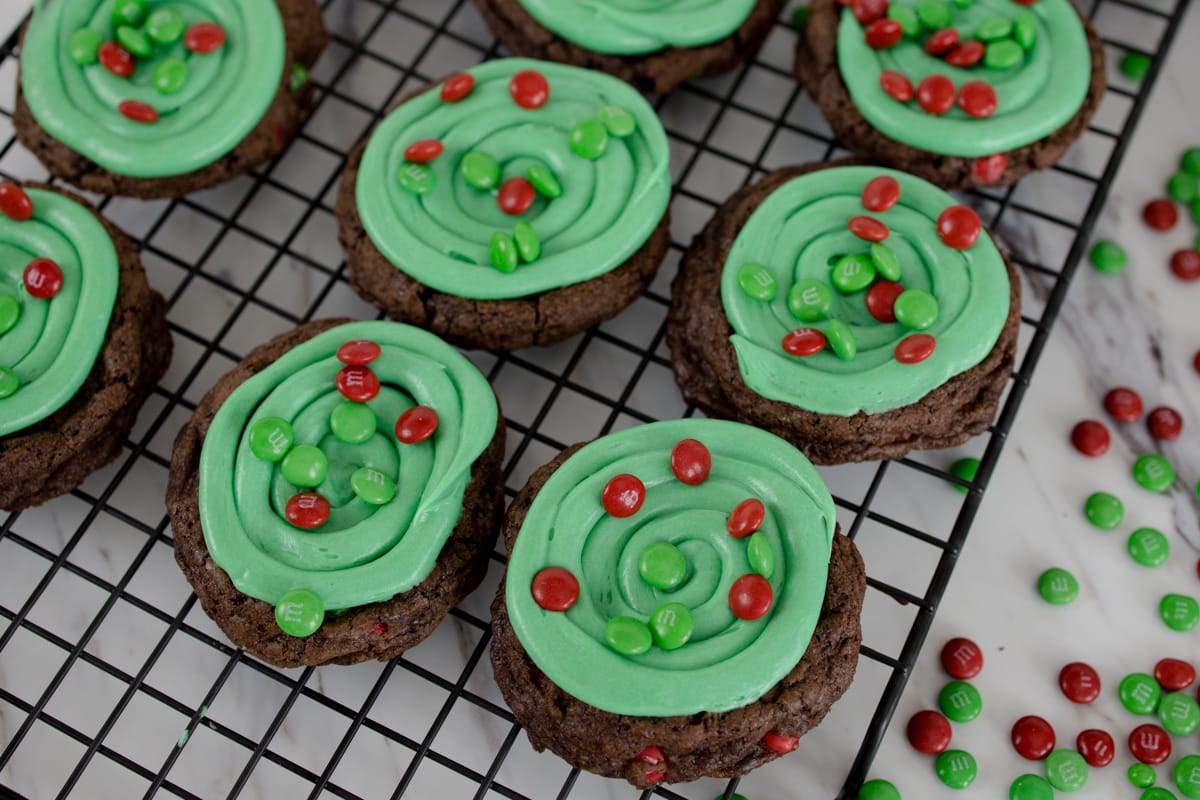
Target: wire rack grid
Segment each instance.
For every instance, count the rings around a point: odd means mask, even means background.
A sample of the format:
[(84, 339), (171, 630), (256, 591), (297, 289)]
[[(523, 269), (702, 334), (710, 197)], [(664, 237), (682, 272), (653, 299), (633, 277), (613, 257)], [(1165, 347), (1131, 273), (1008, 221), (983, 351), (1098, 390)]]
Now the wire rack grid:
[[(297, 797), (610, 798), (639, 796), (635, 789), (572, 769), (552, 755), (534, 753), (499, 696), (487, 665), (488, 605), (503, 569), (504, 554), (495, 552), (487, 580), (426, 643), (388, 664), (279, 671), (231, 647), (202, 611), (172, 562), (170, 532), (162, 501), (172, 438), (206, 389), (254, 345), (305, 320), (332, 315), (377, 316), (350, 291), (335, 236), (332, 202), (346, 153), (404, 91), (500, 53), (468, 0), (323, 0), (332, 43), (313, 74), (318, 102), (299, 139), (276, 161), (221, 188), (166, 203), (96, 198), (107, 215), (138, 239), (152, 284), (168, 296), (176, 353), (171, 370), (144, 409), (120, 459), (70, 495), (39, 509), (0, 517), (0, 795), (16, 797)], [(866, 556), (869, 574), (859, 675), (852, 689), (795, 754), (742, 780), (658, 788), (652, 795), (679, 800), (743, 794), (758, 796), (852, 797), (864, 779), (924, 640), (1018, 407), (1188, 0), (1089, 0), (1084, 9), (1105, 37), (1111, 63), (1128, 51), (1152, 57), (1149, 74), (1137, 85), (1112, 72), (1109, 94), (1091, 128), (1057, 168), (1002, 191), (972, 193), (968, 198), (1016, 257), (1026, 290), (1019, 365), (991, 430), (955, 454), (919, 454), (899, 461), (822, 469), (837, 501), (839, 521)], [(559, 346), (510, 354), (470, 353), (500, 395), (509, 427), (505, 486), (511, 497), (535, 468), (570, 443), (656, 419), (690, 415), (673, 385), (663, 329), (671, 277), (685, 245), (729, 193), (775, 167), (836, 156), (839, 151), (819, 113), (789, 75), (795, 32), (783, 18), (756, 59), (727, 76), (688, 85), (655, 103), (670, 136), (675, 190), (672, 253), (653, 287), (622, 315)], [(18, 44), (15, 32), (0, 47), (0, 175), (44, 180), (43, 168), (13, 141), (12, 125)], [(965, 484), (945, 470), (954, 456), (981, 456), (976, 481)]]

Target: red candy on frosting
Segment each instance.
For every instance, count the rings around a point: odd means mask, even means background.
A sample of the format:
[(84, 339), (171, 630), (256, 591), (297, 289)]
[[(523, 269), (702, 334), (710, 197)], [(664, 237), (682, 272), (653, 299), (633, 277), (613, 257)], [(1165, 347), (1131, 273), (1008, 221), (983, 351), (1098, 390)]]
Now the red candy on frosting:
[(63, 283), (63, 274), (60, 267), (53, 261), (47, 258), (40, 257), (31, 260), (24, 270), (23, 279), (26, 290), (31, 296), (45, 300), (51, 299), (61, 290)]
[(339, 361), (350, 366), (365, 366), (371, 363), (381, 355), (381, 347), (377, 343), (369, 340), (351, 340), (340, 346), (336, 354)]
[(848, 220), (848, 228), (857, 237), (869, 242), (881, 242), (888, 238), (890, 232), (887, 225), (869, 216), (856, 216)]
[(894, 307), (895, 301), (905, 290), (901, 283), (889, 281), (877, 281), (867, 292), (865, 298), (867, 310), (876, 321), (886, 324), (896, 322)]
[(940, 55), (949, 51), (957, 45), (959, 41), (959, 34), (957, 30), (953, 28), (946, 28), (935, 32), (927, 39), (924, 45), (925, 52), (934, 55)]
[(918, 85), (916, 95), (918, 104), (928, 113), (934, 115), (943, 115), (954, 105), (956, 93), (954, 84), (947, 76), (939, 74), (932, 74), (923, 79)]
[(761, 618), (770, 610), (773, 602), (773, 590), (767, 579), (756, 573), (749, 573), (736, 579), (730, 589), (728, 600), (730, 608), (739, 619), (751, 621)]
[(303, 529), (314, 529), (326, 524), (330, 514), (330, 505), (327, 499), (318, 493), (300, 493), (289, 499), (285, 507), (285, 516), (289, 523), (296, 527)]
[(852, 13), (861, 24), (866, 25), (881, 19), (887, 14), (889, 4), (887, 0), (852, 0), (851, 5)]
[(428, 163), (441, 155), (444, 150), (444, 145), (438, 139), (423, 139), (412, 143), (405, 150), (404, 154), (407, 161), (414, 163)]
[(892, 208), (898, 202), (900, 195), (900, 187), (895, 178), (886, 175), (877, 177), (868, 182), (864, 188), (861, 197), (862, 204), (867, 210), (878, 213), (884, 212)]
[(979, 62), (985, 54), (985, 47), (983, 43), (977, 40), (967, 40), (956, 45), (945, 55), (944, 60), (950, 65), (962, 68), (970, 67)]
[(124, 100), (118, 106), (118, 111), (124, 116), (132, 121), (144, 124), (150, 124), (156, 122), (159, 117), (158, 112), (151, 106), (143, 102), (136, 100)]
[(380, 388), (380, 381), (373, 371), (365, 367), (347, 366), (340, 370), (336, 377), (336, 385), (339, 392), (349, 400), (356, 402), (364, 403), (373, 399), (378, 395)]
[(548, 567), (539, 571), (532, 581), (531, 592), (535, 602), (542, 608), (550, 611), (563, 612), (573, 607), (579, 596), (580, 586), (576, 577), (568, 570), (556, 567)]
[(531, 182), (523, 177), (511, 177), (501, 185), (497, 197), (497, 202), (502, 212), (508, 215), (515, 216), (525, 213), (535, 201), (537, 193)]
[(870, 23), (865, 30), (865, 42), (872, 48), (878, 50), (888, 49), (896, 45), (903, 36), (903, 28), (897, 21), (887, 18), (883, 18)]
[(894, 350), (894, 357), (898, 362), (906, 364), (914, 364), (922, 362), (932, 356), (936, 348), (936, 338), (928, 334), (919, 333), (907, 336), (898, 343)]
[(226, 33), (222, 26), (213, 22), (198, 22), (189, 26), (184, 35), (183, 40), (186, 48), (193, 53), (202, 54), (213, 52), (218, 49), (225, 43)]
[(765, 517), (765, 506), (761, 501), (755, 498), (751, 498), (741, 502), (733, 511), (727, 521), (726, 527), (729, 534), (734, 538), (741, 539), (760, 529)]
[(818, 329), (805, 327), (797, 329), (785, 335), (782, 341), (782, 349), (791, 355), (802, 357), (813, 355), (822, 351), (827, 345), (827, 338), (823, 332)]
[(635, 476), (628, 474), (621, 474), (614, 477), (607, 483), (602, 491), (601, 500), (605, 511), (614, 517), (623, 518), (631, 516), (639, 510), (644, 502), (646, 494), (646, 490), (642, 481)]
[(515, 103), (523, 108), (532, 110), (540, 107), (548, 101), (550, 89), (547, 79), (540, 72), (533, 70), (523, 70), (514, 74), (510, 82), (510, 93)]
[(14, 221), (25, 221), (32, 217), (34, 210), (33, 204), (29, 196), (22, 188), (11, 182), (2, 182), (0, 186), (0, 212)]
[(914, 90), (910, 80), (901, 73), (890, 70), (883, 70), (880, 75), (880, 85), (885, 92), (894, 99), (906, 103), (912, 100), (914, 96)]
[(441, 99), (445, 102), (458, 102), (470, 94), (474, 86), (475, 80), (472, 75), (465, 73), (459, 73), (452, 76), (445, 81), (440, 92)]
[(406, 444), (417, 444), (430, 438), (438, 428), (439, 418), (435, 411), (427, 406), (417, 405), (402, 414), (397, 421), (395, 428), (395, 435), (400, 442)]
[(683, 483), (690, 486), (695, 486), (704, 482), (710, 474), (712, 463), (711, 454), (705, 445), (694, 439), (683, 439), (673, 448), (670, 458), (671, 469), (676, 478)]
[(961, 109), (970, 116), (977, 118), (985, 118), (991, 116), (996, 110), (998, 101), (995, 90), (988, 84), (982, 81), (970, 81), (963, 84), (959, 91), (958, 102)]
[(100, 64), (111, 73), (119, 77), (129, 77), (133, 72), (136, 64), (133, 55), (123, 47), (112, 40), (101, 43), (96, 54)]
[(976, 212), (967, 206), (957, 205), (945, 209), (939, 216), (937, 223), (937, 233), (944, 244), (950, 248), (960, 250), (967, 249), (974, 245), (982, 230), (982, 223)]

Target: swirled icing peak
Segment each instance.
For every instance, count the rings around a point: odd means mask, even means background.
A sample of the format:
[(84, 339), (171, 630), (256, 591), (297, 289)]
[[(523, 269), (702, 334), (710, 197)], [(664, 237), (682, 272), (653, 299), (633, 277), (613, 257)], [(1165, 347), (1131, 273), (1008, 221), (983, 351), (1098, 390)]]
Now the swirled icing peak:
[(755, 210), (734, 241), (722, 271), (721, 295), (743, 379), (756, 394), (818, 413), (845, 416), (886, 411), (916, 402), (930, 391), (981, 362), (996, 344), (1010, 310), (1010, 286), (1005, 262), (973, 210), (958, 204), (943, 190), (905, 173), (873, 167), (851, 166), (819, 169), (778, 186)]
[(0, 437), (23, 430), (58, 411), (79, 390), (92, 369), (103, 344), (117, 294), (119, 279), (118, 255), (106, 229), (90, 210), (63, 194), (39, 189), (23, 190), (12, 183), (0, 184)]
[(47, 0), (38, 4), (25, 36), (21, 54), (21, 90), (37, 122), (55, 138), (110, 172), (129, 177), (150, 178), (181, 175), (207, 166), (233, 150), (263, 118), (284, 79), (285, 39), (282, 21), (275, 0), (120, 0)]
[(424, 581), (457, 523), (473, 464), (496, 434), (497, 402), (485, 378), (466, 358), (432, 334), (393, 322), (360, 322), (335, 327), (295, 347), (237, 388), (221, 405), (206, 435), (201, 456), (199, 495), (201, 523), (209, 553), (242, 593), (277, 605), (277, 619), (286, 632), (306, 636), (319, 626), (325, 609), (346, 609), (388, 599)]
[(506, 604), (516, 634), (534, 663), (555, 683), (580, 700), (608, 712), (638, 716), (668, 716), (734, 709), (760, 698), (802, 659), (822, 608), (835, 524), (834, 502), (815, 469), (795, 448), (769, 433), (736, 423), (710, 420), (676, 420), (625, 430), (587, 444), (561, 464), (535, 496), (511, 553), (506, 581)]
[(505, 59), (485, 63), (399, 105), (372, 133), (357, 173), (356, 194), (358, 211), (371, 241), (398, 269), (439, 292), (475, 299), (518, 298), (593, 279), (623, 264), (647, 241), (664, 216), (670, 199), (667, 138), (654, 112), (642, 96), (621, 81), (601, 73), (535, 60)]
[[(1078, 111), (1088, 93), (1092, 68), (1089, 46), (1080, 17), (1069, 0), (975, 0), (966, 4), (944, 0), (900, 0), (856, 5), (862, 19), (849, 7), (842, 9), (837, 44), (839, 70), (858, 110), (873, 127), (896, 141), (930, 152), (965, 157), (999, 155), (1042, 139), (1069, 121)], [(989, 171), (981, 164), (981, 177)]]
[(596, 52), (620, 55), (638, 55), (655, 52), (671, 47), (694, 47), (709, 44), (730, 36), (741, 26), (754, 8), (756, 0), (519, 0), (521, 6), (543, 26), (564, 39)]

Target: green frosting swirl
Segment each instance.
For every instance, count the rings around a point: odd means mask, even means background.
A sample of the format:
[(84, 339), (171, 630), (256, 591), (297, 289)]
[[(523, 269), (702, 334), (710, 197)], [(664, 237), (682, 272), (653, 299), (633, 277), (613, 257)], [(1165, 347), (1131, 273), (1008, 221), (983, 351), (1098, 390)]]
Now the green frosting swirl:
[[(732, 246), (722, 274), (721, 293), (743, 379), (756, 394), (815, 412), (840, 416), (880, 412), (914, 403), (948, 380), (980, 363), (997, 342), (1010, 307), (1010, 288), (1005, 262), (986, 231), (966, 250), (951, 249), (939, 240), (935, 227), (940, 213), (956, 201), (941, 189), (905, 173), (875, 167), (855, 166), (823, 169), (798, 177), (777, 188), (753, 213)], [(868, 246), (847, 229), (847, 220), (858, 215), (871, 215), (891, 228), (886, 243), (899, 259), (903, 287), (924, 290), (934, 295), (939, 306), (937, 320), (922, 332), (937, 339), (936, 352), (919, 364), (903, 364), (894, 358), (895, 345), (911, 332), (898, 323), (879, 323), (868, 312), (863, 291), (847, 294), (832, 289), (833, 303), (825, 322), (803, 323), (790, 314), (786, 299), (789, 287), (802, 278), (829, 281), (830, 267), (839, 255), (865, 252)], [(780, 347), (785, 334), (800, 327), (826, 328), (832, 318), (847, 322), (857, 343), (857, 356), (847, 362), (828, 350), (804, 357), (791, 356)], [(898, 204), (884, 213), (865, 211), (860, 195), (867, 182), (881, 175), (893, 176), (902, 188)], [(773, 275), (780, 290), (772, 301), (749, 298), (738, 284), (738, 268), (747, 263), (763, 264)]]
[[(109, 41), (115, 37), (112, 15), (115, 0), (52, 0), (40, 3), (28, 28), (21, 53), (21, 89), (35, 118), (52, 136), (110, 172), (129, 177), (152, 178), (184, 174), (208, 166), (234, 149), (263, 118), (284, 78), (285, 39), (282, 21), (275, 0), (148, 0), (149, 10), (170, 9), (182, 15), (187, 24), (215, 21), (225, 29), (226, 41), (218, 50), (203, 54), (190, 53), (180, 39), (169, 45), (157, 44), (151, 57), (137, 60), (136, 69), (129, 78), (118, 77), (97, 63), (81, 67), (69, 55), (69, 40), (81, 28), (90, 28)], [(185, 61), (189, 77), (177, 93), (163, 94), (154, 87), (153, 77), (156, 66), (168, 57)], [(138, 100), (156, 109), (159, 119), (149, 124), (129, 120), (117, 108), (125, 100)]]
[[(926, 53), (919, 38), (905, 37), (891, 49), (875, 50), (865, 42), (864, 29), (848, 7), (843, 9), (837, 44), (838, 64), (844, 81), (859, 111), (876, 130), (899, 142), (934, 153), (974, 158), (1009, 151), (1042, 139), (1065, 124), (1077, 113), (1088, 93), (1092, 70), (1090, 50), (1081, 20), (1069, 0), (1041, 0), (1026, 7), (1009, 0), (975, 0), (964, 8), (946, 3), (954, 15), (953, 25), (963, 41), (974, 38), (979, 22), (996, 17), (1011, 19), (1026, 11), (1036, 33), (1032, 44), (1017, 64), (1006, 69), (993, 69), (980, 63), (968, 68), (951, 66), (941, 57)], [(914, 87), (930, 74), (944, 74), (958, 87), (969, 81), (986, 81), (996, 90), (997, 110), (985, 119), (972, 118), (956, 106), (942, 116), (929, 115), (916, 102), (902, 103), (888, 95), (880, 86), (880, 73), (889, 69), (905, 75)], [(901, 0), (892, 5), (915, 10), (916, 2)]]
[(562, 38), (596, 52), (620, 55), (640, 55), (674, 47), (696, 47), (716, 42), (734, 33), (744, 22), (755, 6), (756, 0), (519, 0), (521, 6), (543, 26)]
[[(356, 188), (358, 211), (373, 243), (397, 268), (436, 291), (472, 299), (498, 299), (522, 297), (596, 278), (621, 265), (646, 242), (660, 222), (670, 200), (669, 152), (666, 135), (654, 112), (642, 96), (621, 81), (601, 73), (539, 61), (504, 58), (469, 69), (476, 82), (470, 94), (459, 102), (445, 103), (434, 89), (400, 104), (372, 133), (358, 172)], [(514, 217), (499, 210), (495, 190), (480, 190), (467, 181), (461, 169), (463, 157), (474, 150), (493, 156), (501, 166), (500, 181), (525, 176), (534, 164), (552, 172), (563, 191), (552, 200), (540, 196), (526, 213)], [(577, 122), (593, 119), (601, 108), (611, 104), (627, 110), (637, 123), (629, 136), (608, 135), (605, 154), (593, 161), (573, 153), (568, 135)], [(510, 231), (520, 221), (530, 224), (541, 244), (540, 258), (509, 273), (493, 267), (488, 245), (496, 231)], [(406, 165), (405, 150), (412, 142), (438, 138), (446, 150), (428, 165), (437, 184), (425, 195), (404, 188), (396, 177)], [(512, 76), (523, 69), (540, 71), (549, 83), (549, 102), (533, 110), (516, 105), (508, 89)]]
[[(59, 193), (35, 189), (27, 189), (35, 210), (32, 219), (17, 222), (0, 213), (0, 297), (14, 298), (20, 311), (15, 326), (0, 335), (0, 366), (14, 372), (19, 382), (16, 392), (0, 400), (0, 437), (20, 431), (59, 411), (80, 388), (93, 367), (104, 341), (119, 287), (119, 264), (116, 250), (103, 224), (85, 206)], [(32, 297), (26, 292), (23, 276), (29, 261), (42, 256), (55, 262), (63, 273), (62, 289), (49, 300)]]
[[(831, 496), (815, 469), (795, 448), (769, 433), (733, 422), (692, 419), (655, 423), (612, 434), (582, 447), (559, 467), (534, 498), (511, 554), (507, 572), (506, 603), (516, 635), (538, 668), (571, 695), (606, 712), (639, 716), (671, 716), (738, 708), (761, 697), (799, 662), (815, 629), (822, 605), (835, 526), (835, 510)], [(775, 563), (769, 580), (775, 597), (769, 613), (753, 622), (736, 618), (727, 598), (735, 580), (753, 571), (748, 562), (748, 539), (733, 539), (725, 529), (731, 511), (749, 497), (763, 502), (767, 514), (759, 530), (769, 543)], [(685, 646), (669, 651), (654, 647), (642, 655), (623, 656), (605, 644), (605, 625), (612, 617), (629, 616), (644, 621), (661, 605), (680, 602), (692, 609), (696, 629)], [(655, 589), (639, 577), (638, 560), (644, 548), (659, 541), (675, 544), (688, 560), (688, 579), (672, 592)], [(547, 611), (538, 605), (530, 592), (534, 577), (546, 566), (568, 569), (582, 586), (577, 603), (566, 612)], [(606, 482), (624, 472), (638, 477), (646, 486), (645, 503), (635, 515), (622, 519), (606, 514), (600, 500)], [(711, 452), (711, 474), (698, 486), (685, 485), (673, 476), (669, 456), (678, 442), (689, 437), (702, 442)]]
[[(207, 433), (201, 453), (199, 495), (201, 523), (209, 553), (242, 593), (272, 603), (294, 588), (317, 593), (327, 609), (346, 609), (388, 599), (424, 581), (457, 523), (474, 462), (496, 435), (497, 403), (486, 379), (465, 357), (432, 334), (397, 323), (376, 321), (345, 324), (325, 332), (294, 348), (237, 388), (219, 408)], [(301, 491), (284, 478), (279, 464), (260, 460), (250, 449), (250, 427), (270, 416), (290, 422), (297, 444), (317, 445), (328, 457), (326, 479), (313, 490), (328, 499), (332, 511), (324, 526), (309, 531), (293, 527), (282, 514), (289, 498)], [(379, 343), (383, 353), (368, 366), (383, 384), (378, 396), (367, 404), (377, 419), (377, 430), (362, 444), (348, 444), (331, 434), (330, 413), (345, 400), (335, 386), (335, 377), (344, 365), (335, 356), (340, 345), (361, 338)], [(418, 444), (400, 444), (392, 433), (398, 417), (416, 404), (434, 408), (440, 421), (433, 437)], [(356, 495), (349, 480), (356, 469), (366, 466), (385, 473), (398, 486), (394, 499), (382, 505), (370, 505)]]

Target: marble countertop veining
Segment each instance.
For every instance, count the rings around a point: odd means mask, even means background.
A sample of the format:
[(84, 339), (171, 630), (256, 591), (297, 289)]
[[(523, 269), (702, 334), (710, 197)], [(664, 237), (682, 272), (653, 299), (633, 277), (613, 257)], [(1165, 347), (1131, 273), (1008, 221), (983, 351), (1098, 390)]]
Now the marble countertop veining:
[[(1186, 215), (1169, 234), (1152, 233), (1140, 220), (1142, 203), (1160, 195), (1182, 149), (1200, 143), (1200, 48), (1200, 7), (1192, 6), (1100, 219), (1095, 235), (1120, 242), (1130, 256), (1128, 270), (1114, 277), (1081, 267), (1022, 408), (927, 641), (871, 774), (894, 780), (907, 800), (938, 800), (955, 797), (1006, 797), (1010, 781), (1023, 772), (1040, 773), (1040, 765), (1023, 761), (1009, 746), (1010, 724), (1022, 714), (1039, 714), (1054, 724), (1060, 747), (1072, 747), (1079, 730), (1105, 728), (1118, 742), (1115, 764), (1095, 772), (1081, 797), (1136, 797), (1123, 775), (1131, 760), (1123, 739), (1142, 720), (1123, 711), (1114, 694), (1117, 681), (1128, 672), (1150, 672), (1156, 660), (1169, 655), (1200, 664), (1200, 637), (1169, 631), (1157, 618), (1158, 599), (1167, 591), (1199, 596), (1200, 379), (1191, 362), (1200, 345), (1200, 285), (1180, 284), (1165, 267), (1171, 251), (1195, 244), (1196, 227)], [(945, 678), (936, 661), (941, 643), (958, 634), (972, 637), (985, 651), (985, 669), (975, 682), (984, 697), (984, 712), (976, 722), (954, 726), (954, 745), (977, 756), (980, 776), (966, 793), (946, 789), (935, 778), (931, 758), (914, 753), (904, 739), (904, 723), (918, 709), (934, 707)], [(840, 783), (873, 704), (856, 705), (854, 689), (796, 756), (751, 774), (738, 790), (750, 799), (829, 797)], [(1108, 455), (1092, 461), (1077, 454), (1066, 439), (1073, 424), (1084, 417), (1106, 420), (1099, 398), (1118, 383), (1137, 388), (1148, 406), (1173, 405), (1185, 418), (1183, 435), (1173, 443), (1155, 444), (1141, 425), (1109, 426), (1115, 436)], [(287, 697), (286, 688), (238, 668), (206, 714), (252, 741), (266, 731)], [(320, 771), (347, 722), (301, 697), (272, 740), (272, 751)], [(189, 721), (136, 694), (109, 739), (127, 743), (156, 770), (177, 744), (173, 736)], [(214, 671), (224, 668), (224, 657), (207, 648), (172, 644), (147, 681), (198, 710)], [(372, 764), (372, 770), (334, 777), (347, 789), (370, 797), (390, 795), (413, 755), (392, 741), (365, 730), (356, 737), (346, 760)], [(178, 755), (173, 774), (192, 774), (191, 790), (205, 797), (221, 795), (219, 772), (240, 771), (247, 755), (199, 725)], [(445, 699), (445, 691), (408, 675), (389, 682), (374, 707), (405, 735), (419, 742)], [(508, 726), (460, 704), (446, 722), (456, 741), (434, 748), (483, 772), (508, 733)], [(134, 674), (159, 634), (150, 639), (142, 617), (115, 614), (87, 650)], [(509, 784), (538, 798), (558, 790), (568, 769), (552, 755), (533, 755), (522, 735), (514, 746), (530, 775), (504, 775)], [(414, 663), (437, 672), (442, 662), (460, 666), (471, 657), (477, 634), (449, 623), (413, 655)], [(352, 707), (362, 702), (383, 666), (365, 666), (317, 671), (309, 684)], [(0, 784), (17, 785), (31, 798), (53, 797), (58, 788), (40, 783), (37, 772), (58, 757), (53, 738), (0, 770)], [(1078, 659), (1098, 669), (1105, 689), (1093, 706), (1073, 706), (1057, 690), (1059, 668)], [(1154, 571), (1135, 565), (1125, 552), (1125, 536), (1140, 525), (1167, 532), (1173, 551), (1168, 563)], [(1180, 477), (1167, 496), (1150, 495), (1129, 476), (1134, 457), (1157, 450), (1170, 458)], [(140, 796), (144, 787), (101, 758), (75, 790), (76, 797)], [(1083, 587), (1074, 605), (1050, 608), (1034, 592), (1036, 576), (1050, 565), (1067, 568)], [(248, 782), (242, 797), (269, 798), (308, 792), (310, 786), (266, 760)], [(1085, 497), (1097, 489), (1112, 492), (1126, 502), (1125, 522), (1107, 534), (1090, 527), (1081, 513)], [(420, 796), (470, 797), (476, 786), (435, 765), (419, 770), (412, 789)], [(46, 648), (27, 636), (19, 665), (0, 659), (0, 681), (35, 681)], [(158, 557), (161, 586), (137, 588), (180, 604), (187, 591), (168, 557)], [(571, 798), (633, 797), (629, 787), (583, 774)], [(1049, 244), (1034, 230), (1002, 230), (1003, 242), (1034, 262)], [(936, 504), (906, 498), (913, 523), (949, 529)], [(0, 31), (9, 30), (29, 5), (28, 0), (0, 2)], [(0, 749), (24, 716), (0, 702)], [(706, 781), (674, 789), (689, 798), (712, 798), (725, 784)], [(471, 676), (468, 689), (499, 703), (487, 668)], [(958, 455), (979, 455), (978, 444), (920, 458), (945, 467)], [(114, 695), (108, 679), (98, 675), (74, 699)], [(865, 659), (859, 678), (864, 692), (888, 676)], [(89, 595), (62, 601), (62, 615), (85, 614)], [(895, 578), (900, 586), (917, 561), (898, 554)], [(1176, 738), (1176, 756), (1200, 750), (1195, 735)], [(1020, 191), (1029, 195), (1063, 190), (1032, 178)], [(871, 570), (880, 551), (871, 549), (871, 527), (859, 534)], [(111, 703), (77, 723), (96, 731)], [(473, 613), (487, 614), (483, 589), (467, 602)], [(14, 574), (0, 601), (28, 587)], [(869, 624), (868, 636), (889, 637), (887, 621)], [(63, 504), (61, 525), (67, 531), (78, 509)], [(219, 636), (196, 609), (188, 621)], [(1035, 283), (1026, 285), (1028, 303), (1044, 303)], [(1158, 769), (1160, 785), (1168, 785), (1172, 760)], [(924, 587), (928, 577), (914, 576), (910, 587)], [(952, 491), (941, 485), (922, 484), (931, 492)], [(48, 710), (70, 717), (56, 700)], [(149, 498), (147, 516), (162, 515)], [(849, 467), (830, 475), (862, 474)], [(104, 575), (103, 555), (94, 570)]]

